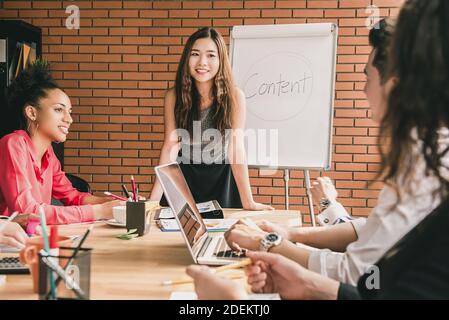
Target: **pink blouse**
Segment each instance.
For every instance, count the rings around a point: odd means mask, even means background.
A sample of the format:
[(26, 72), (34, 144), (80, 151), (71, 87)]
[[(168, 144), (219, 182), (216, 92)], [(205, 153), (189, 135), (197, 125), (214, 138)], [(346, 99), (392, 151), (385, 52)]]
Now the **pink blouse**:
[[(60, 163), (55, 154), (52, 147), (49, 147), (42, 158), (41, 167), (37, 166), (35, 149), (30, 137), (25, 131), (19, 130), (3, 137), (0, 141), (0, 215), (9, 215), (16, 211), (20, 213), (31, 213), (38, 214), (39, 207), (43, 206), (48, 224), (64, 224), (93, 221), (93, 205), (82, 205), (84, 197), (89, 194), (77, 191), (62, 171)], [(60, 200), (65, 206), (51, 206), (51, 198)]]

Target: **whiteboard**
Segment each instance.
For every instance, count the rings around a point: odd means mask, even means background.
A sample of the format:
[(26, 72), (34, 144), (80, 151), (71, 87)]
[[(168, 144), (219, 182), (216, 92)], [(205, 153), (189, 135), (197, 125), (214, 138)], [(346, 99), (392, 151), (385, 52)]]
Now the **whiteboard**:
[(234, 26), (231, 33), (230, 55), (235, 84), (245, 92), (247, 107), (245, 137), (248, 165), (255, 167), (292, 168), (329, 170), (331, 162), (333, 106), (334, 100), (336, 51), (338, 28), (334, 23)]

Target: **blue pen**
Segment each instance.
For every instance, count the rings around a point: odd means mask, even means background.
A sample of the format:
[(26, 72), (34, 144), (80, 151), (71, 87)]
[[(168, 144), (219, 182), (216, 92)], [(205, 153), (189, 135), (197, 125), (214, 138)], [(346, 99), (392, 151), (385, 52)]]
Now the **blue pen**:
[[(49, 255), (50, 253), (50, 249), (47, 230), (46, 219), (43, 207), (41, 205), (39, 208), (39, 215), (42, 231), (44, 245), (44, 249)], [(54, 301), (56, 299), (56, 295), (53, 276), (53, 272), (50, 272), (49, 275), (51, 292), (51, 296)]]

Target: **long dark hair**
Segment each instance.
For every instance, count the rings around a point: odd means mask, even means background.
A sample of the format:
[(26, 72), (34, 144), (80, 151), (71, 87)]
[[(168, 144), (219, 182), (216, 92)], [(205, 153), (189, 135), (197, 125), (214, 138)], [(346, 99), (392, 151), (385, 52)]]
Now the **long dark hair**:
[(204, 38), (209, 38), (213, 40), (218, 48), (219, 68), (214, 80), (212, 88), (212, 93), (214, 101), (212, 111), (215, 127), (223, 133), (225, 129), (231, 128), (232, 116), (232, 107), (235, 101), (234, 96), (232, 74), (231, 68), (227, 53), (226, 46), (223, 38), (215, 29), (208, 27), (204, 27), (192, 34), (187, 41), (183, 51), (177, 71), (175, 87), (176, 95), (175, 112), (175, 116), (177, 128), (186, 129), (192, 135), (193, 127), (193, 121), (199, 120), (200, 109), (199, 100), (199, 94), (190, 74), (188, 63), (192, 48), (196, 40)]
[(389, 53), (390, 53), (389, 49), (390, 47), (394, 29), (394, 20), (390, 18), (386, 19), (382, 19), (377, 23), (372, 28), (369, 33), (369, 43), (371, 47), (375, 50), (375, 54), (372, 61), (373, 66), (377, 69), (381, 78), (381, 82), (384, 83), (388, 80), (387, 77)]
[(28, 104), (37, 107), (40, 99), (47, 97), (49, 90), (56, 89), (61, 89), (52, 76), (50, 70), (50, 65), (46, 60), (38, 59), (21, 72), (11, 83), (6, 92), (7, 114), (6, 128), (2, 129), (4, 130), (3, 134), (9, 133), (15, 130), (28, 130), (29, 122), (25, 114), (25, 108)]
[[(410, 191), (410, 185), (417, 158), (420, 154), (424, 156), (426, 166), (425, 175), (433, 174), (440, 180), (441, 186), (437, 191), (443, 196), (447, 195), (449, 182), (441, 176), (440, 170), (442, 166), (441, 159), (447, 153), (448, 148), (441, 150), (439, 143), (439, 129), (448, 126), (449, 122), (449, 24), (449, 0), (408, 0), (404, 5), (399, 15), (395, 28), (395, 32), (391, 48), (389, 75), (397, 77), (397, 82), (393, 87), (388, 98), (388, 106), (381, 122), (381, 131), (380, 144), (387, 147), (382, 153), (383, 172), (385, 181), (394, 184), (397, 191), (398, 183)], [(401, 177), (401, 181), (397, 182), (397, 177)]]

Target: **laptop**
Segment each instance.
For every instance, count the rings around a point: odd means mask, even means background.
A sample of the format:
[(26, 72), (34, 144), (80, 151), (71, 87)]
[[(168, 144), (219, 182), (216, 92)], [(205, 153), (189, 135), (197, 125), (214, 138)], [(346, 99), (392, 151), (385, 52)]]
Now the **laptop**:
[(224, 265), (234, 263), (240, 259), (244, 258), (244, 255), (234, 251), (229, 247), (224, 237), (224, 233), (212, 232), (208, 232), (205, 224), (198, 209), (178, 163), (177, 162), (155, 167), (156, 174), (163, 189), (169, 205), (173, 212), (176, 220), (179, 225), (181, 233), (185, 241), (191, 255), (195, 263), (199, 264), (214, 265)]

